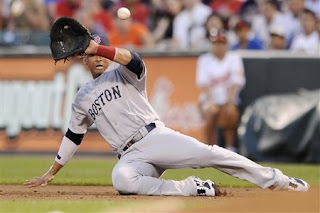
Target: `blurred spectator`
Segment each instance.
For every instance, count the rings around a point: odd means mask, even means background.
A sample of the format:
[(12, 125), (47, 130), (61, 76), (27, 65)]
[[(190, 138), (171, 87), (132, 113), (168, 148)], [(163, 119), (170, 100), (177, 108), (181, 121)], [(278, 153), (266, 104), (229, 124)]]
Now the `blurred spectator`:
[(101, 0), (101, 2), (103, 9), (111, 11), (113, 6), (114, 6), (114, 5), (116, 1), (114, 0)]
[(320, 19), (320, 0), (305, 0), (305, 7), (309, 9), (314, 12), (319, 19)]
[(161, 49), (173, 49), (177, 46), (173, 39), (173, 25), (174, 19), (178, 13), (182, 10), (182, 6), (183, 6), (182, 0), (166, 0), (162, 1), (164, 5), (163, 5), (165, 10), (157, 22), (156, 27), (153, 32), (153, 35), (154, 41), (159, 43), (158, 46)]
[(55, 11), (54, 15), (55, 19), (59, 18), (60, 17), (74, 17), (74, 15), (79, 8), (80, 8), (82, 4), (82, 0), (62, 0), (58, 2), (55, 8)]
[(266, 0), (259, 4), (259, 8), (261, 12), (261, 15), (257, 15), (253, 20), (252, 25), (252, 30), (256, 38), (260, 39), (264, 44), (264, 46), (268, 46), (270, 41), (270, 33), (269, 35), (270, 29), (274, 26), (278, 26), (284, 28), (287, 34), (287, 32), (284, 15), (279, 12), (280, 6), (277, 0)]
[(12, 1), (2, 1), (4, 5), (6, 20), (4, 29), (0, 33), (0, 45), (22, 45), (26, 44), (37, 45), (49, 45), (49, 35), (48, 37), (49, 24), (44, 5), (40, 3), (36, 0), (14, 0)]
[(154, 44), (153, 39), (147, 27), (140, 23), (136, 22), (135, 23), (131, 17), (125, 20), (121, 20), (116, 17), (116, 15), (115, 14), (114, 21), (114, 29), (110, 32), (109, 36), (110, 44), (114, 46), (123, 47), (130, 49), (149, 48), (153, 47)]
[(215, 13), (211, 13), (207, 18), (206, 23), (205, 21), (206, 37), (210, 43), (211, 45), (212, 41), (210, 39), (210, 30), (212, 29), (220, 31), (223, 31), (224, 29), (224, 25), (222, 19), (219, 15)]
[(134, 22), (138, 22), (146, 26), (147, 26), (148, 22), (148, 9), (146, 5), (139, 0), (122, 0), (117, 4), (116, 4), (114, 8), (115, 12), (118, 8), (122, 7), (126, 7), (130, 10), (131, 14), (131, 16)]
[(201, 2), (201, 0), (183, 0), (185, 9), (177, 15), (175, 19), (173, 25), (173, 35), (174, 39), (178, 42), (180, 48), (198, 48), (198, 42), (205, 38), (206, 31), (204, 27), (205, 22), (207, 18), (211, 13), (211, 8)]
[[(225, 28), (227, 31), (226, 30), (228, 40), (229, 48), (230, 48), (234, 45), (239, 41), (235, 31), (235, 27), (238, 22), (242, 20), (244, 21), (244, 19), (241, 19), (239, 16), (235, 15), (234, 16), (230, 16), (226, 21), (227, 21), (225, 24)], [(249, 23), (248, 21), (247, 23)]]
[(0, 29), (1, 31), (4, 27), (5, 23), (5, 15), (3, 13), (4, 11), (3, 6), (4, 8), (3, 4), (3, 0), (0, 0)]
[(9, 0), (0, 0), (0, 31), (6, 28), (6, 26), (7, 26), (10, 13), (9, 14), (10, 2)]
[(316, 15), (312, 11), (308, 9), (304, 9), (300, 19), (301, 20), (301, 24), (303, 28), (303, 33), (295, 37), (292, 43), (291, 48), (292, 50), (297, 51), (302, 51), (308, 53), (320, 53), (320, 38), (319, 33), (317, 30), (317, 19)]
[(212, 3), (212, 0), (202, 0), (203, 3), (207, 5), (211, 5), (209, 4)]
[(241, 49), (256, 50), (260, 50), (264, 49), (263, 43), (259, 40), (256, 38), (252, 37), (252, 35), (250, 35), (250, 24), (242, 20), (238, 22), (235, 27), (235, 31), (239, 41), (237, 44), (233, 45), (231, 49), (234, 50)]
[(304, 8), (304, 0), (287, 0), (285, 1), (288, 7), (288, 11), (285, 14), (285, 19), (286, 25), (288, 28), (288, 43), (289, 45), (294, 37), (302, 32), (302, 29), (299, 18)]
[(14, 0), (13, 2), (12, 0), (11, 8), (10, 21), (13, 26), (13, 29), (18, 30), (29, 30), (42, 31), (46, 31), (49, 29), (49, 25), (44, 6), (43, 4), (39, 4), (37, 0)]
[(254, 0), (246, 0), (242, 5), (239, 11), (239, 14), (241, 18), (249, 23), (252, 23), (254, 18), (259, 12), (258, 5), (256, 1)]
[(102, 6), (101, 0), (92, 0), (88, 1), (84, 1), (83, 4), (83, 8), (85, 8), (92, 16), (92, 18), (95, 23), (95, 25), (99, 25), (99, 26), (103, 27), (104, 31), (106, 32), (110, 32), (113, 28), (112, 16), (109, 12), (109, 11), (104, 9)]
[(148, 26), (151, 31), (154, 31), (157, 26), (158, 23), (163, 17), (167, 15), (166, 0), (151, 0), (151, 4), (149, 7), (149, 11)]
[(210, 39), (210, 31), (217, 31), (215, 30), (223, 31), (227, 34), (228, 42), (229, 45), (233, 45), (234, 44), (236, 39), (233, 31), (225, 31), (225, 26), (223, 22), (222, 17), (216, 13), (211, 13), (208, 17), (205, 23), (205, 26), (206, 34), (205, 38), (198, 42), (198, 48), (202, 50), (209, 50), (211, 47), (212, 42)]
[(212, 42), (212, 49), (207, 53), (200, 56), (197, 63), (197, 84), (201, 90), (200, 103), (199, 103), (201, 112), (206, 122), (205, 130), (206, 142), (211, 145), (216, 143), (216, 127), (220, 127), (223, 128), (225, 143), (226, 141), (226, 148), (235, 152), (235, 136), (239, 115), (239, 111), (237, 105), (239, 102), (238, 93), (245, 83), (243, 62), (239, 55), (234, 53), (228, 52), (227, 37), (219, 31), (212, 32), (211, 38)]
[(268, 49), (277, 50), (285, 50), (286, 48), (286, 44), (285, 33), (283, 29), (278, 27), (273, 27), (270, 32), (271, 40)]
[(53, 23), (55, 19), (55, 14), (57, 3), (61, 1), (62, 0), (43, 0), (45, 8), (46, 8), (46, 12), (49, 22), (50, 27)]
[(94, 17), (93, 14), (94, 11), (90, 10), (88, 7), (84, 7), (76, 12), (74, 16), (75, 16), (75, 20), (76, 19), (88, 29), (91, 33), (93, 35), (97, 34), (100, 38), (102, 43), (109, 43), (109, 38), (108, 40), (107, 34), (103, 27), (99, 22), (95, 22), (93, 18)]
[(210, 5), (212, 9), (212, 11), (219, 14), (220, 16), (225, 17), (229, 17), (238, 13), (241, 7), (245, 1), (241, 0), (213, 0), (211, 4)]

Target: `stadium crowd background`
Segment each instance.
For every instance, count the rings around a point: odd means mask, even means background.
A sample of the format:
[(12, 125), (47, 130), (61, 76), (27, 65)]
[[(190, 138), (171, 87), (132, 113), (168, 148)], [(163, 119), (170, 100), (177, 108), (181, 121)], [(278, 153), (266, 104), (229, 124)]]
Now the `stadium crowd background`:
[[(319, 19), (320, 15), (320, 0), (205, 0), (89, 0), (0, 0), (0, 46), (38, 45), (47, 46), (49, 42), (49, 32), (51, 24), (59, 17), (66, 16), (75, 18), (85, 25), (93, 34), (97, 34), (110, 41), (111, 45), (125, 47), (131, 49), (172, 50), (205, 50), (210, 47), (209, 34), (218, 29), (226, 32), (230, 49), (253, 49), (257, 50), (274, 49), (287, 49), (309, 53), (320, 53)], [(133, 15), (130, 19), (123, 21), (116, 18), (116, 10), (122, 6), (128, 7)]]

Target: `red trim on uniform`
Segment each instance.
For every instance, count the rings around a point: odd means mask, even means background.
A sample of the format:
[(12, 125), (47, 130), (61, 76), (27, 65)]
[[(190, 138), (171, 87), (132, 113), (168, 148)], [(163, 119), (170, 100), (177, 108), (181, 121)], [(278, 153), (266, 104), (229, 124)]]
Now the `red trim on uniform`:
[(101, 45), (100, 44), (96, 53), (96, 55), (98, 55), (106, 58), (112, 60), (114, 60), (115, 55), (116, 51), (115, 47)]

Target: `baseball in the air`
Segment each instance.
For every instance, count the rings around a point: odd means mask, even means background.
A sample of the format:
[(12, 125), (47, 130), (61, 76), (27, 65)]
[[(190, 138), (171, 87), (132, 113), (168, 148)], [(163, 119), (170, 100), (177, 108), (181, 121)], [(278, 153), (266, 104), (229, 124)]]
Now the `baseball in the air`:
[(122, 7), (117, 10), (117, 14), (118, 18), (124, 20), (129, 18), (131, 14), (130, 10), (129, 9), (125, 7)]

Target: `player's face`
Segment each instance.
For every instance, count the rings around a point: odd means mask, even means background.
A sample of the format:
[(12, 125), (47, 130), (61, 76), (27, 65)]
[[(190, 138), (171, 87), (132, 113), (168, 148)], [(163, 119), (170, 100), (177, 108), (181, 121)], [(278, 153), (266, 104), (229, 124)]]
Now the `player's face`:
[(110, 63), (110, 60), (107, 59), (103, 57), (94, 55), (89, 55), (85, 57), (84, 62), (84, 63), (89, 69), (90, 70), (93, 77), (94, 78), (98, 77), (99, 76), (106, 70)]

